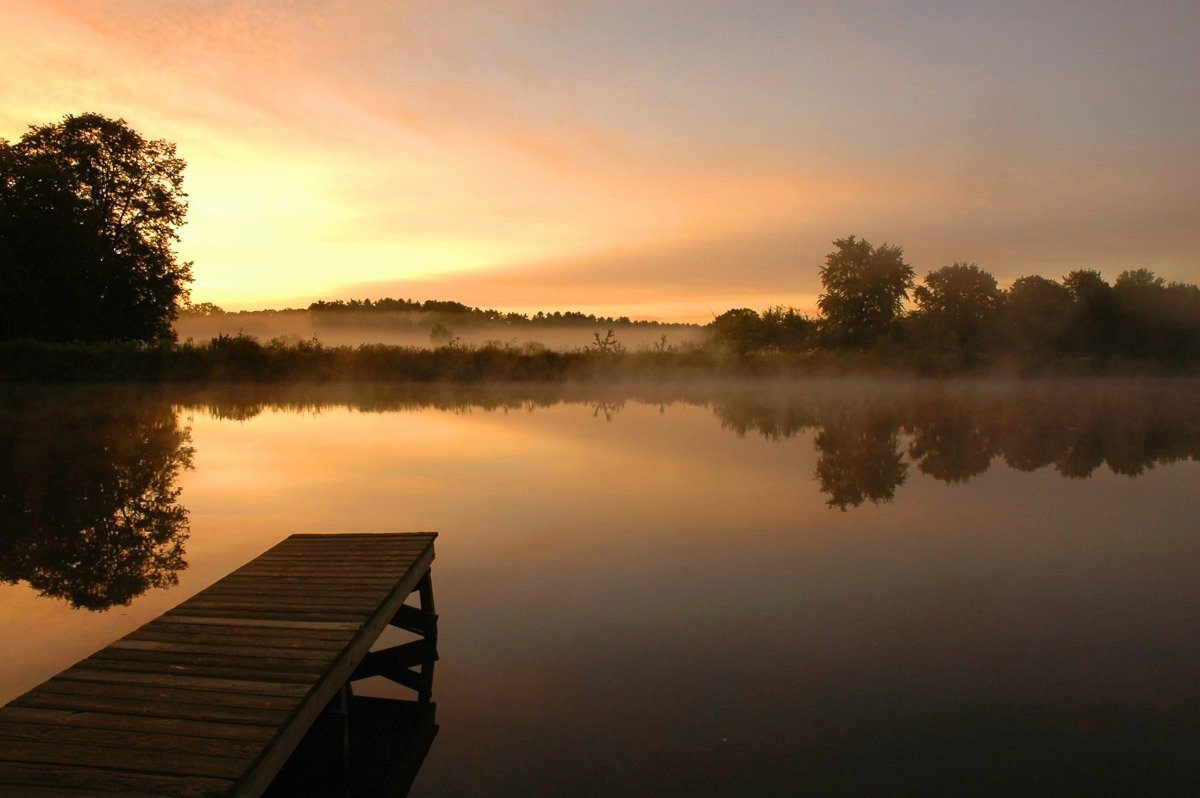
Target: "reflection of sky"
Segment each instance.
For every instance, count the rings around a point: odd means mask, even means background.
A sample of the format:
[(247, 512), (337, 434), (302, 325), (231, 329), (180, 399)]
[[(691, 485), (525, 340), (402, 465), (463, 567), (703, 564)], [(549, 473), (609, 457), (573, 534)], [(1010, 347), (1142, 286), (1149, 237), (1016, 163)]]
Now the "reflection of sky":
[[(762, 791), (774, 777), (796, 780), (815, 762), (852, 771), (854, 754), (887, 748), (876, 773), (923, 764), (888, 762), (887, 751), (929, 752), (998, 734), (1013, 745), (1136, 747), (1153, 734), (1163, 754), (1196, 739), (1175, 724), (1200, 710), (1194, 675), (1200, 545), (1195, 536), (1197, 462), (1158, 467), (1133, 480), (1100, 468), (1090, 480), (1068, 480), (1046, 468), (1024, 474), (999, 464), (966, 484), (949, 486), (912, 470), (893, 503), (840, 512), (828, 508), (812, 477), (816, 459), (810, 431), (778, 443), (722, 429), (708, 408), (627, 403), (610, 423), (578, 403), (531, 411), (368, 413), (333, 407), (311, 415), (268, 411), (246, 421), (223, 421), (189, 410), (197, 466), (180, 480), (193, 527), (180, 587), (103, 614), (74, 613), (5, 586), (0, 633), (35, 654), (4, 662), (3, 696), (11, 695), (148, 619), (294, 531), (439, 530), (435, 582), (442, 621), (436, 694), (442, 731), (417, 784), (437, 795), (595, 784), (595, 795), (650, 784), (669, 792)], [(1036, 769), (1038, 750), (1022, 754)]]
[(127, 117), (137, 128), (178, 141), (188, 161), (192, 214), (180, 249), (196, 263), (196, 298), (236, 307), (354, 293), (453, 296), (475, 304), (522, 308), (551, 305), (696, 318), (735, 304), (813, 303), (817, 265), (832, 238), (853, 232), (904, 243), (920, 272), (956, 259), (976, 260), (1006, 280), (1022, 273), (1098, 265), (1109, 274), (1140, 264), (1195, 282), (1200, 120), (1200, 14), (1195, 3), (872, 3), (826, 4), (690, 2), (354, 3), (13, 2), (6, 4), (6, 46), (0, 54), (0, 134), (14, 138), (27, 123), (89, 109)]

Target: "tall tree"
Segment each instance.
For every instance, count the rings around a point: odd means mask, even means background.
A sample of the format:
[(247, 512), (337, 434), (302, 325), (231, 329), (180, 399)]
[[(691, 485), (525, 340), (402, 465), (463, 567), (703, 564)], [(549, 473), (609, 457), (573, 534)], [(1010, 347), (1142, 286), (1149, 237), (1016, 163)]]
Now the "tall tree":
[(1002, 294), (993, 275), (974, 264), (957, 262), (933, 271), (924, 278), (924, 284), (915, 289), (914, 296), (917, 306), (917, 321), (939, 348), (951, 350), (967, 361), (973, 360), (983, 348), (994, 323), (1002, 300)]
[(157, 340), (174, 338), (171, 324), (191, 278), (189, 264), (179, 262), (173, 249), (188, 208), (182, 182), (185, 164), (171, 142), (145, 139), (122, 120), (91, 113), (66, 117), (58, 123), (33, 127), (15, 144), (0, 140), (0, 338), (31, 337), (52, 340)]
[(851, 236), (833, 241), (835, 250), (827, 255), (820, 272), (824, 291), (818, 300), (818, 306), (824, 316), (824, 331), (831, 345), (865, 350), (894, 330), (914, 279), (913, 269), (904, 261), (901, 247), (884, 244), (877, 248), (864, 239)]
[(1075, 270), (1066, 275), (1062, 283), (1071, 295), (1073, 303), (1072, 326), (1076, 338), (1075, 345), (1079, 352), (1103, 357), (1113, 353), (1116, 347), (1119, 322), (1116, 296), (1114, 290), (1096, 270)]
[(1071, 333), (1070, 317), (1073, 306), (1070, 292), (1058, 282), (1039, 276), (1026, 276), (1016, 279), (1006, 294), (1004, 312), (1004, 325), (1012, 347), (1020, 354), (1031, 354), (1062, 353), (1067, 347)]

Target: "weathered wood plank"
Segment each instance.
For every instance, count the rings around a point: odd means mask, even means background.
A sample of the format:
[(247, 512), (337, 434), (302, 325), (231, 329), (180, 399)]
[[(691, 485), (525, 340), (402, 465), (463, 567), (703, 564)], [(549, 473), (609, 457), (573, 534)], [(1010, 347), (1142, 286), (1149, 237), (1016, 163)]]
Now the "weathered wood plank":
[(405, 558), (394, 562), (381, 562), (377, 560), (357, 563), (353, 562), (327, 559), (323, 560), (317, 559), (305, 563), (281, 561), (273, 562), (265, 561), (246, 566), (239, 570), (240, 575), (255, 575), (279, 573), (283, 575), (310, 572), (317, 575), (327, 576), (345, 574), (355, 575), (359, 574), (383, 577), (394, 575), (394, 567), (402, 566), (411, 559)]
[(253, 757), (262, 744), (224, 739), (213, 739), (156, 732), (151, 734), (140, 731), (98, 729), (85, 727), (73, 727), (56, 724), (0, 721), (0, 738), (78, 744), (106, 748), (136, 749), (146, 751), (161, 751), (209, 756), (220, 756)]
[(155, 651), (200, 654), (214, 654), (255, 657), (265, 655), (275, 659), (306, 659), (319, 660), (332, 657), (331, 651), (335, 652), (341, 649), (319, 648), (268, 647), (251, 645), (245, 642), (237, 646), (225, 644), (210, 644), (187, 641), (163, 641), (123, 639), (110, 644), (109, 650)]
[(385, 591), (390, 587), (391, 579), (372, 578), (368, 579), (343, 577), (335, 579), (325, 579), (317, 577), (291, 577), (254, 578), (240, 577), (221, 583), (224, 587), (254, 590), (260, 588), (267, 590), (288, 590), (307, 593), (317, 594), (326, 589)]
[(238, 620), (249, 622), (258, 621), (282, 621), (289, 622), (296, 620), (330, 623), (361, 624), (366, 614), (362, 613), (307, 611), (290, 611), (266, 608), (260, 609), (241, 609), (237, 610), (199, 607), (191, 608), (185, 604), (167, 613), (165, 617), (175, 620), (187, 617)]
[(269, 671), (303, 674), (306, 681), (312, 682), (328, 667), (334, 658), (306, 659), (283, 658), (271, 656), (266, 652), (256, 656), (242, 656), (223, 654), (207, 654), (161, 651), (140, 651), (125, 649), (106, 648), (92, 655), (89, 660), (107, 660), (125, 662), (139, 661), (159, 663), (163, 665), (234, 667), (243, 669), (243, 673), (260, 668)]
[[(68, 788), (60, 786), (51, 787), (26, 784), (1, 784), (2, 794), (7, 798), (112, 798), (112, 791), (81, 788)], [(163, 798), (161, 794), (127, 790), (120, 793), (121, 798)]]
[(248, 610), (257, 611), (265, 604), (275, 611), (281, 610), (303, 612), (319, 607), (327, 611), (366, 615), (376, 608), (378, 601), (365, 598), (346, 599), (342, 598), (305, 596), (304, 598), (276, 596), (263, 596), (254, 598), (246, 597), (225, 598), (221, 597), (209, 597), (190, 600), (187, 604), (188, 609)]
[(96, 670), (74, 667), (59, 675), (58, 680), (115, 684), (124, 684), (197, 689), (242, 694), (257, 694), (279, 696), (302, 697), (307, 691), (307, 685), (245, 679), (201, 677), (173, 674), (134, 672), (115, 670)]
[(216, 643), (238, 646), (256, 644), (262, 648), (308, 648), (326, 650), (339, 650), (350, 640), (347, 634), (332, 639), (316, 636), (309, 633), (262, 634), (262, 630), (255, 630), (260, 634), (250, 634), (236, 628), (219, 627), (217, 632), (211, 631), (199, 632), (195, 627), (181, 631), (176, 627), (157, 624), (129, 635), (122, 640), (136, 641)]
[(276, 731), (270, 727), (202, 721), (184, 718), (161, 718), (99, 712), (16, 706), (11, 704), (4, 708), (3, 717), (4, 722), (24, 722), (58, 726), (64, 729), (93, 729), (121, 733), (138, 733), (152, 738), (167, 735), (252, 743), (258, 750)]
[(231, 779), (238, 779), (244, 771), (242, 763), (235, 758), (222, 755), (214, 756), (158, 751), (149, 752), (130, 748), (107, 748), (70, 743), (60, 740), (49, 741), (6, 738), (0, 753), (8, 761), (62, 765), (79, 765), (141, 773), (213, 777)]
[(12, 702), (17, 706), (36, 708), (61, 709), (91, 711), (138, 716), (168, 718), (274, 727), (282, 726), (288, 720), (288, 713), (284, 711), (150, 701), (130, 701), (126, 699), (81, 695), (66, 695), (51, 693), (36, 693), (23, 696)]
[(302, 639), (343, 645), (353, 637), (353, 630), (333, 629), (303, 629), (226, 626), (216, 628), (185, 623), (176, 623), (163, 620), (159, 620), (132, 633), (127, 638), (144, 633), (155, 634), (205, 635), (246, 637), (254, 639), (270, 640), (274, 638), (289, 639)]
[(302, 620), (242, 619), (217, 618), (213, 617), (165, 614), (159, 618), (165, 623), (182, 624), (191, 624), (253, 628), (259, 627), (264, 628), (305, 630), (310, 629), (348, 631), (356, 631), (361, 625), (353, 622), (335, 621), (337, 622)]
[[(74, 666), (72, 671), (79, 670), (102, 672), (113, 671), (154, 675), (187, 676), (215, 678), (244, 679), (249, 671), (245, 665), (221, 665), (210, 663), (149, 662), (136, 659), (100, 659), (90, 658)], [(253, 678), (258, 681), (308, 686), (320, 676), (320, 671), (302, 670), (265, 670), (256, 667), (253, 671)]]
[(245, 694), (219, 691), (209, 691), (193, 687), (166, 687), (159, 685), (144, 685), (77, 681), (70, 679), (54, 679), (30, 692), (27, 696), (59, 695), (68, 696), (82, 696), (90, 698), (127, 699), (132, 702), (152, 701), (176, 704), (197, 704), (207, 708), (217, 707), (240, 708), (286, 711), (295, 705), (297, 696), (291, 695), (275, 695), (256, 693)]
[(259, 568), (276, 564), (286, 564), (291, 562), (304, 563), (325, 563), (330, 565), (346, 567), (358, 564), (374, 565), (387, 562), (399, 563), (404, 561), (416, 559), (424, 549), (420, 545), (409, 547), (374, 552), (364, 551), (360, 554), (333, 546), (324, 551), (312, 546), (307, 547), (303, 553), (287, 554), (268, 553), (246, 565), (245, 569)]
[(181, 796), (181, 798), (204, 798), (226, 795), (236, 786), (234, 780), (202, 777), (138, 773), (74, 765), (60, 765), (11, 761), (4, 761), (0, 771), (0, 781), (7, 793), (10, 785), (24, 785), (66, 789), (70, 788), (98, 790), (108, 793)]
[(380, 591), (386, 589), (385, 584), (366, 587), (354, 585), (338, 585), (314, 586), (306, 583), (301, 590), (292, 584), (275, 586), (264, 582), (239, 584), (224, 584), (215, 589), (208, 590), (193, 597), (186, 603), (217, 600), (221, 601), (250, 599), (260, 604), (273, 600), (289, 600), (295, 604), (307, 603), (311, 606), (319, 602), (329, 601), (378, 600)]

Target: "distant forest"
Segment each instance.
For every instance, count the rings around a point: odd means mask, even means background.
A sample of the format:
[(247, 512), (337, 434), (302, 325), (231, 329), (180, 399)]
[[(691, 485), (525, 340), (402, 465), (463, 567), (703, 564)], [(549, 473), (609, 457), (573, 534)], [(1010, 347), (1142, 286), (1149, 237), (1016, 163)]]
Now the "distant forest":
[(633, 320), (626, 316), (600, 316), (574, 311), (539, 311), (531, 315), (470, 306), (454, 300), (419, 300), (399, 298), (320, 300), (312, 303), (305, 309), (227, 311), (211, 303), (200, 303), (182, 308), (179, 314), (204, 316), (227, 315), (313, 313), (332, 321), (348, 319), (366, 320), (377, 319), (382, 323), (427, 326), (438, 323), (468, 326), (483, 325), (500, 325), (516, 327), (555, 326), (631, 326), (648, 327), (681, 326), (675, 323), (652, 320)]

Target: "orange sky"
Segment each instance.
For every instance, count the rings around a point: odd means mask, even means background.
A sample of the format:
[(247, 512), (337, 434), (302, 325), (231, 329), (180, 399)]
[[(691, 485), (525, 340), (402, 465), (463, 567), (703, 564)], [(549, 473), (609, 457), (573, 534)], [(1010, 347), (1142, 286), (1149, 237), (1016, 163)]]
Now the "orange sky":
[(1148, 266), (1173, 279), (1200, 280), (1200, 11), (1194, 3), (1155, 3), (1152, 12), (1125, 4), (840, 4), (673, 2), (220, 2), (0, 0), (6, 31), (0, 61), (0, 136), (16, 138), (26, 125), (88, 110), (124, 117), (147, 136), (176, 140), (186, 161), (191, 211), (179, 250), (196, 265), (192, 298), (234, 308), (299, 305), (317, 298), (386, 295), (447, 298), (508, 309), (569, 308), (667, 318), (704, 319), (733, 305), (814, 304), (817, 266), (833, 238), (852, 233), (902, 243), (919, 274), (954, 260), (975, 260), (1006, 281), (1021, 274), (1097, 266), (1111, 277), (1125, 267)]

